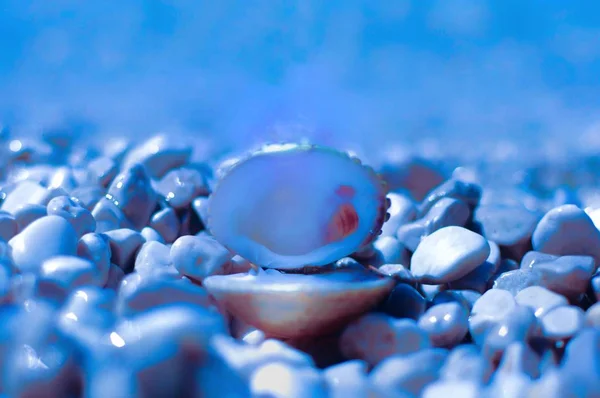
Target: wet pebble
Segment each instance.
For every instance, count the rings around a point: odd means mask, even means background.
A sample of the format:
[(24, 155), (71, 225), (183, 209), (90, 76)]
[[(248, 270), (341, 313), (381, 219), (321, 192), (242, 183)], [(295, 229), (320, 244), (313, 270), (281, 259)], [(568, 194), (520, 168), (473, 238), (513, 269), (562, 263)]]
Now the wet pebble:
[(172, 243), (177, 239), (180, 226), (180, 222), (174, 209), (170, 207), (165, 207), (164, 209), (160, 210), (152, 215), (149, 225), (159, 233), (167, 243)]
[(231, 260), (232, 254), (218, 242), (210, 237), (186, 236), (182, 236), (175, 241), (170, 250), (171, 260), (174, 266), (181, 274), (200, 281), (209, 276), (218, 273), (222, 273), (225, 269), (227, 263)]
[(487, 259), (473, 270), (461, 278), (448, 284), (448, 288), (462, 290), (460, 289), (473, 290), (483, 294), (488, 289), (488, 283), (499, 268), (501, 261), (500, 249), (496, 243), (491, 241), (488, 241), (490, 252)]
[(511, 312), (516, 305), (515, 299), (511, 293), (507, 291), (499, 289), (492, 289), (483, 294), (475, 303), (473, 306), (469, 320), (469, 330), (474, 341), (479, 345), (481, 345), (488, 331)]
[(164, 197), (171, 207), (178, 209), (186, 207), (191, 203), (193, 199), (199, 196), (205, 196), (209, 194), (209, 190), (206, 179), (200, 171), (190, 168), (179, 168), (168, 172), (155, 186), (157, 193)]
[(192, 148), (164, 134), (160, 134), (152, 137), (134, 148), (126, 154), (122, 164), (122, 169), (127, 169), (132, 167), (136, 164), (143, 165), (148, 171), (149, 176), (154, 179), (161, 178), (170, 170), (182, 166), (188, 162), (192, 152)]
[(515, 297), (516, 303), (530, 308), (533, 310), (536, 317), (540, 318), (555, 308), (561, 306), (568, 304), (566, 298), (547, 289), (539, 286), (531, 286), (519, 292)]
[(134, 266), (134, 271), (140, 274), (151, 274), (159, 268), (166, 267), (172, 267), (172, 263), (170, 253), (170, 247), (155, 241), (151, 241), (143, 244), (136, 256)]
[(437, 202), (444, 198), (451, 198), (460, 200), (469, 206), (469, 208), (474, 209), (478, 204), (482, 195), (482, 191), (480, 186), (476, 184), (452, 178), (448, 180), (431, 191), (422, 202), (418, 208), (418, 213), (422, 216), (428, 212)]
[(76, 232), (78, 237), (80, 237), (88, 233), (96, 231), (96, 222), (90, 211), (89, 211), (67, 196), (60, 196), (50, 200), (47, 206), (47, 215), (56, 215), (64, 218), (71, 223)]
[(532, 241), (534, 250), (556, 255), (588, 255), (594, 257), (596, 264), (600, 264), (600, 232), (594, 225), (592, 221), (586, 213), (581, 209), (573, 205), (565, 205), (553, 209), (546, 213), (537, 226), (532, 237)]
[(450, 302), (441, 304), (435, 305), (427, 310), (423, 316), (419, 319), (418, 324), (420, 328), (427, 332), (433, 346), (440, 347), (452, 347), (458, 344), (464, 339), (468, 332), (469, 325), (468, 320), (469, 314), (465, 307), (455, 302)]
[(411, 260), (411, 271), (415, 277), (425, 283), (448, 283), (463, 277), (485, 261), (490, 253), (490, 248), (485, 238), (464, 228), (458, 227), (446, 227), (435, 232), (421, 241)]
[(543, 335), (547, 338), (553, 340), (562, 340), (571, 338), (573, 336), (583, 327), (585, 319), (585, 312), (578, 307), (565, 305), (557, 307), (547, 312), (541, 319), (541, 324)]
[(56, 256), (64, 255), (69, 256), (75, 255), (78, 241), (76, 233), (70, 223), (63, 218), (58, 216), (45, 216), (33, 222), (17, 235), (9, 241), (15, 266), (22, 272), (37, 272), (44, 261)]

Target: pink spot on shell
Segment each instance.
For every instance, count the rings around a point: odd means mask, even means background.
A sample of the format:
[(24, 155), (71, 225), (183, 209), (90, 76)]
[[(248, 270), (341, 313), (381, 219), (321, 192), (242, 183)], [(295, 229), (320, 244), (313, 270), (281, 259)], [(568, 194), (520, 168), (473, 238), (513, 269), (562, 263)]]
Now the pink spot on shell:
[(349, 203), (340, 205), (330, 221), (327, 228), (326, 241), (329, 243), (341, 240), (355, 231), (358, 227), (359, 217), (353, 205)]
[(336, 189), (336, 193), (337, 195), (347, 199), (351, 199), (355, 196), (355, 191), (353, 187), (346, 185), (341, 185)]

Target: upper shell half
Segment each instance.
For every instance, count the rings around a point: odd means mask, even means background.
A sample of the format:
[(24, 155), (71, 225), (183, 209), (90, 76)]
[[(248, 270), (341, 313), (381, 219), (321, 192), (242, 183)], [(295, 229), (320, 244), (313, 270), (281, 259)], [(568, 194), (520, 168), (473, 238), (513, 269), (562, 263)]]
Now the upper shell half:
[(387, 208), (385, 185), (371, 168), (362, 165), (359, 160), (329, 148), (301, 144), (267, 145), (230, 167), (218, 183), (210, 197), (208, 227), (217, 240), (234, 252), (260, 266), (284, 269), (289, 269), (328, 264), (354, 252), (374, 239), (380, 230), (385, 218)]

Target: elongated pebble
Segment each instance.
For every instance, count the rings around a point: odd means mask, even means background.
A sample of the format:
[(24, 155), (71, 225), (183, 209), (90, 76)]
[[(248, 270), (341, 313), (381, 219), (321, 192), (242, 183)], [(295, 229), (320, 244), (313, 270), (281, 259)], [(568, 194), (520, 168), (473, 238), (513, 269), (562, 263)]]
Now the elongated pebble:
[(424, 283), (437, 284), (450, 282), (459, 279), (475, 269), (479, 265), (483, 263), (490, 254), (490, 247), (485, 238), (464, 228), (451, 226), (438, 230), (421, 241), (411, 260), (411, 271), (415, 277)]
[(110, 267), (111, 252), (110, 243), (108, 237), (104, 235), (95, 233), (88, 233), (80, 238), (77, 247), (77, 256), (92, 261), (102, 276), (104, 274), (104, 284), (108, 279), (108, 275)]
[(324, 377), (315, 369), (307, 367), (298, 369), (283, 363), (274, 362), (263, 366), (256, 370), (252, 376), (250, 382), (250, 388), (253, 396), (266, 396), (274, 398), (328, 398), (327, 383)]
[(534, 312), (535, 316), (539, 318), (553, 309), (560, 306), (567, 305), (568, 303), (565, 297), (555, 293), (545, 288), (538, 286), (531, 286), (519, 292), (515, 297), (515, 301), (520, 305), (530, 307)]
[(555, 260), (559, 258), (560, 256), (545, 253), (534, 251), (529, 251), (523, 256), (520, 262), (520, 268), (533, 268), (534, 264), (542, 262), (547, 262)]
[(0, 209), (14, 214), (15, 211), (21, 206), (28, 204), (44, 205), (48, 194), (48, 190), (36, 182), (26, 180), (17, 184), (13, 190), (8, 193), (1, 206)]
[(534, 250), (556, 255), (588, 255), (594, 257), (596, 264), (600, 264), (600, 232), (594, 225), (592, 221), (584, 211), (576, 206), (572, 205), (563, 205), (555, 208), (549, 211), (539, 222), (532, 236), (532, 241)]
[(547, 312), (541, 319), (541, 324), (543, 335), (547, 338), (553, 340), (562, 340), (571, 338), (584, 326), (585, 314), (579, 307), (566, 305), (557, 307)]
[(35, 204), (23, 204), (25, 205), (18, 206), (13, 213), (14, 218), (17, 223), (19, 231), (22, 231), (28, 226), (35, 221), (40, 219), (48, 215), (46, 206)]
[(91, 261), (74, 256), (57, 256), (46, 260), (42, 264), (40, 271), (40, 276), (43, 281), (51, 283), (57, 287), (68, 292), (84, 286), (101, 286), (103, 282), (103, 277)]
[(575, 300), (586, 291), (591, 279), (596, 266), (594, 258), (589, 256), (563, 256), (549, 261), (542, 261), (534, 263), (530, 268), (540, 274), (540, 285), (552, 291), (565, 296), (570, 299)]
[(150, 138), (146, 141), (135, 147), (126, 154), (122, 164), (122, 169), (128, 169), (132, 167), (136, 164), (141, 164), (147, 169), (150, 176), (155, 179), (163, 177), (169, 170), (182, 166), (188, 162), (192, 152), (192, 148), (173, 139), (164, 134), (160, 134)]
[(472, 209), (476, 207), (481, 199), (482, 191), (480, 186), (476, 184), (459, 180), (460, 179), (451, 178), (431, 191), (426, 197), (418, 208), (418, 213), (422, 216), (428, 212), (434, 204), (443, 198), (452, 198), (460, 200), (467, 204)]
[(37, 272), (40, 268), (43, 262), (51, 257), (63, 255), (75, 255), (78, 241), (76, 233), (70, 223), (63, 218), (58, 216), (46, 216), (35, 221), (9, 241), (15, 266), (22, 272)]

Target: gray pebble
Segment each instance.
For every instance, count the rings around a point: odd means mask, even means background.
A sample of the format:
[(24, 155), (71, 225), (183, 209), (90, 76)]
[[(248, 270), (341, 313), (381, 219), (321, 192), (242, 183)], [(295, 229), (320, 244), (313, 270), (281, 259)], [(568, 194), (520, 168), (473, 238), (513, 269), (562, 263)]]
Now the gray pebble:
[(469, 313), (463, 306), (455, 302), (451, 302), (435, 305), (428, 309), (418, 322), (419, 327), (428, 333), (433, 346), (440, 347), (452, 347), (458, 344), (464, 339), (468, 332), (469, 325), (468, 320)]
[(394, 288), (383, 305), (382, 310), (387, 314), (396, 318), (410, 318), (416, 320), (426, 311), (426, 303), (425, 299), (416, 289), (409, 285), (403, 283), (399, 283)]
[(154, 228), (164, 239), (168, 243), (172, 243), (177, 239), (180, 226), (180, 222), (174, 209), (170, 207), (166, 207), (153, 214), (150, 220), (150, 227)]
[(516, 304), (515, 299), (510, 292), (499, 289), (492, 289), (483, 294), (475, 303), (472, 309), (469, 321), (469, 327), (472, 338), (479, 345), (481, 345), (487, 332), (512, 311)]
[(533, 309), (536, 317), (540, 318), (542, 317), (551, 310), (557, 307), (568, 304), (566, 298), (547, 289), (539, 286), (531, 286), (519, 292), (515, 297), (515, 301), (520, 305), (526, 306)]
[(490, 253), (490, 248), (485, 238), (464, 228), (458, 227), (446, 227), (435, 232), (421, 241), (411, 260), (411, 271), (416, 278), (425, 283), (447, 283), (459, 279), (472, 271), (486, 260)]
[(568, 339), (575, 335), (584, 326), (585, 312), (578, 307), (565, 305), (557, 307), (547, 312), (541, 319), (541, 324), (543, 335), (547, 338), (553, 340), (563, 340)]
[(532, 236), (532, 241), (534, 250), (556, 255), (588, 255), (594, 257), (596, 264), (600, 264), (600, 232), (594, 225), (592, 221), (584, 211), (573, 205), (565, 205), (550, 210), (539, 222)]
[(119, 266), (127, 273), (131, 271), (134, 265), (136, 254), (143, 244), (145, 242), (143, 236), (138, 232), (131, 229), (123, 228), (105, 232), (104, 234), (108, 237), (111, 250), (111, 262)]

